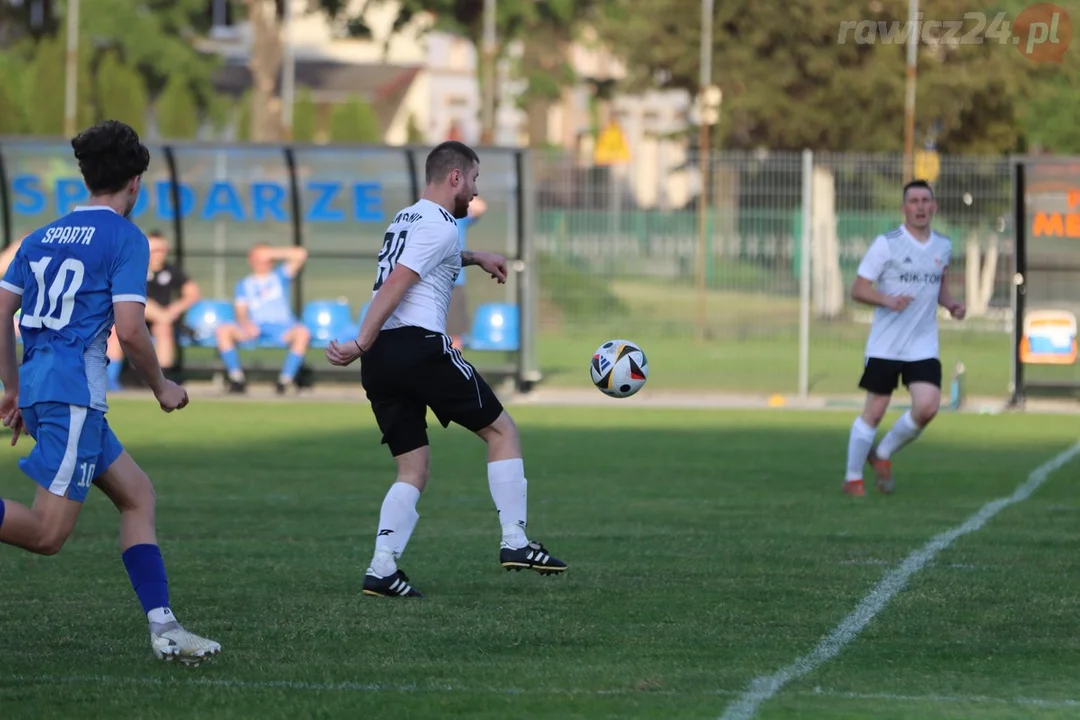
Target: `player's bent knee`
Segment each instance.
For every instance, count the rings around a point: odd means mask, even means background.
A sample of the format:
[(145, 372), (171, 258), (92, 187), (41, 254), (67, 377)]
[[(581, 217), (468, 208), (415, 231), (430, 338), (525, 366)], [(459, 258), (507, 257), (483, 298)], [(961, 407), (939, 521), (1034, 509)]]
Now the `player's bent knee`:
[(940, 403), (940, 398), (937, 403), (931, 404), (919, 404), (913, 405), (911, 412), (912, 418), (916, 424), (921, 427), (930, 423), (937, 415)]
[(156, 491), (147, 475), (125, 451), (110, 466), (104, 473), (95, 480), (95, 484), (110, 500), (119, 512), (153, 512), (156, 505)]
[(872, 427), (878, 427), (883, 419), (892, 396), (869, 393), (864, 408), (862, 415), (863, 421)]
[(489, 450), (489, 460), (493, 458), (503, 458), (520, 457), (522, 453), (518, 428), (509, 414), (504, 410), (492, 424), (476, 433), (480, 437), (487, 443)]
[(47, 556), (52, 556), (58, 554), (65, 544), (70, 534), (70, 530), (56, 529), (47, 529), (39, 538), (36, 544), (30, 550), (36, 554)]
[(413, 485), (422, 491), (425, 487), (430, 474), (430, 449), (427, 445), (395, 456), (397, 467), (397, 480)]
[(216, 339), (219, 346), (230, 344), (233, 342), (237, 330), (237, 326), (230, 324), (223, 324), (218, 327), (215, 332)]

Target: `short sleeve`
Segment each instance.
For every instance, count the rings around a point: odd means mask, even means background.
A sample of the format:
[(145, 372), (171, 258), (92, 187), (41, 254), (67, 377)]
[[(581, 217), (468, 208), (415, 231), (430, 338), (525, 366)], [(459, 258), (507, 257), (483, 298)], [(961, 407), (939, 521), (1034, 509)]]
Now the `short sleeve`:
[(3, 278), (0, 282), (0, 287), (9, 291), (17, 295), (23, 295), (25, 284), (25, 266), (20, 248), (15, 255), (4, 274)]
[(182, 269), (176, 266), (169, 266), (169, 270), (171, 275), (171, 281), (174, 287), (179, 290), (191, 280)]
[(467, 248), (466, 229), (475, 221), (470, 217), (457, 219), (458, 242), (459, 250), (463, 251)]
[(113, 261), (110, 276), (110, 284), (113, 302), (133, 302), (146, 303), (146, 280), (149, 268), (149, 242), (141, 232), (134, 230), (121, 236), (116, 249), (116, 256)]
[(274, 272), (279, 278), (281, 282), (287, 286), (290, 281), (291, 281), (292, 277), (289, 272), (288, 263), (282, 262), (275, 268)]
[(246, 289), (246, 278), (237, 282), (234, 292), (234, 303), (240, 303), (247, 304), (248, 300)]
[(857, 272), (858, 276), (874, 282), (878, 281), (884, 271), (889, 259), (889, 249), (888, 242), (884, 236), (879, 236), (870, 247), (860, 263)]
[(452, 252), (458, 249), (458, 235), (456, 225), (447, 222), (440, 217), (436, 220), (418, 223), (408, 234), (401, 255), (396, 264), (406, 266), (424, 278)]

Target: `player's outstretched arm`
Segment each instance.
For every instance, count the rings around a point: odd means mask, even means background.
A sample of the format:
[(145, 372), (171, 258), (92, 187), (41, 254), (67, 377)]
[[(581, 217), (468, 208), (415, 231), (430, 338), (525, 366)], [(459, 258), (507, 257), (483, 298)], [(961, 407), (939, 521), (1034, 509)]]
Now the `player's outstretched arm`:
[(474, 265), (480, 267), (491, 275), (492, 279), (497, 279), (500, 284), (505, 283), (508, 271), (506, 258), (494, 253), (465, 250), (461, 252), (461, 258), (462, 266), (465, 267)]
[(178, 385), (167, 380), (164, 376), (146, 324), (144, 307), (142, 303), (133, 301), (114, 302), (114, 312), (117, 337), (126, 356), (153, 392), (163, 410), (168, 412), (185, 407), (188, 401), (186, 391)]
[(412, 269), (399, 263), (389, 275), (377, 292), (371, 302), (356, 339), (340, 344), (332, 340), (326, 351), (327, 359), (331, 364), (341, 366), (349, 365), (370, 349), (384, 324), (400, 303), (408, 289), (420, 281), (420, 276)]

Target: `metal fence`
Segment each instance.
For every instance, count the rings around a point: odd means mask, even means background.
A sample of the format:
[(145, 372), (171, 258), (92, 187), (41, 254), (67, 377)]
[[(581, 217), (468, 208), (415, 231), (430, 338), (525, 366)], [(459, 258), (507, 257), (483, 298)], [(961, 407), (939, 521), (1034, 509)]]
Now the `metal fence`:
[[(860, 258), (876, 235), (899, 224), (903, 164), (900, 156), (791, 153), (718, 153), (710, 157), (703, 233), (699, 233), (697, 160), (689, 156), (681, 166), (583, 167), (566, 154), (537, 154), (505, 149), (483, 149), (480, 188), (490, 210), (469, 232), (469, 247), (506, 252), (517, 268), (505, 289), (476, 274), (467, 284), (470, 309), (489, 302), (510, 302), (521, 308), (521, 354), (515, 356), (518, 380), (586, 388), (591, 352), (609, 338), (628, 338), (642, 345), (650, 359), (650, 389), (722, 390), (755, 393), (854, 393), (871, 311), (850, 301), (847, 294)], [(204, 296), (229, 298), (234, 284), (246, 271), (245, 252), (255, 242), (305, 245), (311, 254), (297, 290), (297, 307), (314, 298), (344, 298), (356, 309), (368, 300), (378, 251), (389, 215), (417, 198), (426, 149), (182, 144), (156, 147), (134, 218), (145, 230), (157, 227), (172, 235), (177, 258), (202, 287)], [(1003, 395), (1008, 392), (1012, 358), (1013, 192), (1009, 158), (943, 157), (932, 178), (940, 209), (934, 226), (953, 240), (949, 288), (969, 305), (968, 321), (942, 320), (942, 359), (948, 369), (963, 361), (970, 392)], [(5, 241), (48, 221), (86, 197), (66, 142), (0, 138), (0, 223)], [(655, 203), (656, 187), (664, 188), (662, 210)]]
[[(245, 258), (252, 244), (303, 245), (310, 257), (294, 285), (294, 305), (298, 318), (308, 301), (326, 299), (348, 302), (355, 318), (370, 299), (385, 228), (395, 212), (415, 202), (421, 191), (427, 148), (187, 144), (151, 145), (151, 161), (132, 219), (145, 231), (160, 230), (171, 241), (173, 258), (199, 285), (204, 298), (232, 300), (235, 283), (250, 272)], [(485, 150), (483, 168), (488, 216), (469, 233), (470, 245), (504, 253), (515, 267), (504, 286), (477, 275), (467, 280), (469, 305), (474, 309), (488, 303), (508, 304), (520, 309), (521, 336), (518, 351), (487, 353), (480, 363), (505, 371), (526, 382), (537, 378), (532, 327), (533, 264), (525, 241), (528, 209), (528, 154), (513, 149)], [(67, 142), (52, 139), (0, 138), (0, 228), (5, 246), (28, 231), (52, 221), (89, 197)], [(220, 364), (212, 348), (195, 348), (184, 352), (183, 365)], [(309, 361), (317, 369), (330, 369), (328, 363)], [(267, 360), (274, 368), (280, 359)]]
[[(690, 156), (682, 166), (579, 167), (567, 156), (552, 154), (536, 158), (537, 220), (533, 237), (543, 290), (539, 350), (545, 375), (584, 376), (582, 359), (606, 337), (627, 337), (641, 344), (650, 357), (650, 387), (777, 393), (853, 393), (861, 370), (871, 310), (850, 301), (848, 292), (860, 259), (876, 235), (899, 225), (903, 166), (901, 156), (759, 152), (714, 154), (710, 156), (704, 233), (699, 233), (697, 159)], [(1007, 158), (941, 157), (932, 177), (940, 209), (934, 226), (953, 240), (953, 253), (948, 282), (953, 294), (968, 301), (969, 317), (964, 323), (942, 318), (942, 358), (948, 370), (963, 361), (970, 391), (1003, 395), (1008, 391), (1011, 363), (1013, 237), (1011, 161)], [(656, 184), (668, 185), (667, 210), (656, 209)]]

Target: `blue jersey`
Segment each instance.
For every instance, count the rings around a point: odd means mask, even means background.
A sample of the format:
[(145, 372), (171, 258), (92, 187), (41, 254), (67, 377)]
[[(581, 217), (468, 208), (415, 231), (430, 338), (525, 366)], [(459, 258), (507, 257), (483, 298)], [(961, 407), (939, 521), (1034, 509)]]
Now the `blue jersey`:
[(132, 222), (106, 207), (77, 207), (69, 214), (25, 237), (0, 286), (22, 296), (19, 325), (24, 347), (20, 378), (19, 406), (24, 408), (49, 401), (106, 412), (106, 345), (114, 319), (113, 302), (144, 302), (149, 261), (149, 240)]
[(247, 276), (238, 282), (235, 292), (235, 302), (246, 305), (250, 321), (258, 326), (282, 326), (295, 324), (295, 319), (290, 304), (290, 292), (291, 280), (285, 264), (281, 264), (270, 273), (260, 277), (253, 275)]
[[(456, 220), (457, 225), (459, 249), (462, 251), (466, 250), (466, 228), (474, 222), (472, 215), (465, 218), (460, 218)], [(461, 286), (465, 285), (466, 279), (465, 269), (463, 267), (455, 281), (455, 286)]]

